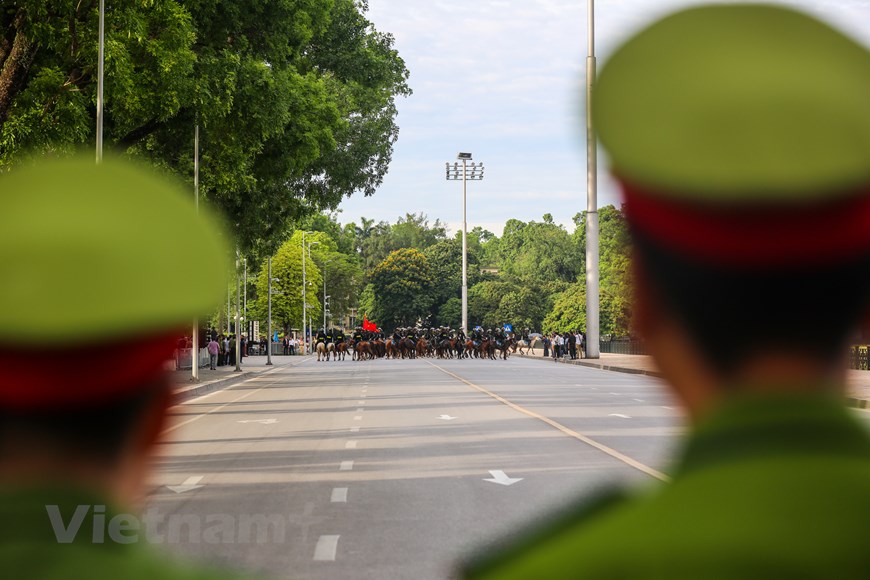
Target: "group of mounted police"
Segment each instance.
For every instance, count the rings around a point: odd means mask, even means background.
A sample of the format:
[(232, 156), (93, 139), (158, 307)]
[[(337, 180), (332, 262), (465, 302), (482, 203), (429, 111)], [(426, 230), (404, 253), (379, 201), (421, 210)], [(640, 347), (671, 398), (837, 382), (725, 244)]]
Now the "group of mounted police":
[(455, 358), (507, 359), (510, 353), (515, 352), (518, 345), (529, 344), (529, 328), (524, 329), (520, 336), (503, 328), (487, 329), (476, 327), (467, 336), (462, 329), (453, 329), (447, 326), (435, 327), (398, 327), (390, 335), (380, 330), (370, 331), (357, 326), (349, 337), (340, 329), (320, 329), (314, 340), (314, 350), (318, 356), (318, 361), (344, 360), (347, 351), (352, 351), (352, 360), (370, 360), (376, 358), (416, 358), (420, 357)]

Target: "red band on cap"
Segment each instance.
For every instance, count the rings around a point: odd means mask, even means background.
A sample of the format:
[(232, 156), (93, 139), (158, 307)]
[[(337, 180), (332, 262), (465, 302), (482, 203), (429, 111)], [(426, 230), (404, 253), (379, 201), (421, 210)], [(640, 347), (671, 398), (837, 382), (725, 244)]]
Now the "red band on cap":
[(18, 410), (38, 410), (98, 404), (132, 394), (138, 388), (161, 375), (165, 362), (171, 358), (177, 334), (147, 337), (107, 344), (100, 344), (56, 350), (38, 351), (0, 347), (0, 408)]
[(621, 182), (626, 200), (625, 208), (627, 219), (637, 230), (673, 250), (719, 264), (751, 267), (813, 265), (866, 254), (870, 247), (870, 196), (866, 192), (843, 199), (788, 208), (755, 205), (732, 208), (716, 208), (683, 202), (656, 195), (628, 183)]

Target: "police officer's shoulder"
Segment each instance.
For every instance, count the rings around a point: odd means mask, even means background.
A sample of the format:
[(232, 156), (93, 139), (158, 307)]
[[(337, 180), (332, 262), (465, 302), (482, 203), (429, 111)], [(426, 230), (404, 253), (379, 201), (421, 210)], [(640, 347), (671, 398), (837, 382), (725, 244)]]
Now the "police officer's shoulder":
[[(488, 578), (534, 577), (516, 573), (530, 566), (537, 567), (537, 562), (546, 553), (550, 559), (554, 548), (558, 553), (563, 540), (570, 538), (576, 533), (584, 531), (588, 525), (630, 503), (631, 495), (622, 487), (613, 487), (600, 490), (542, 518), (538, 523), (520, 533), (497, 540), (493, 543), (477, 550), (461, 567), (461, 576), (469, 579)], [(537, 570), (539, 577), (546, 577), (546, 566)]]

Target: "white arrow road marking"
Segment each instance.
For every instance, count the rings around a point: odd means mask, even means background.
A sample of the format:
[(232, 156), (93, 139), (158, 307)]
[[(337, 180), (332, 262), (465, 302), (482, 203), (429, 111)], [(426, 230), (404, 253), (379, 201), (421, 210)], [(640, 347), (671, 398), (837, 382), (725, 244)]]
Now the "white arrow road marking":
[(350, 431), (355, 433), (360, 431), (360, 427), (352, 427), (350, 430)]
[(350, 460), (348, 461), (342, 461), (340, 465), (340, 471), (349, 471), (353, 470), (354, 461)]
[(340, 537), (339, 535), (322, 535), (315, 546), (314, 561), (335, 561), (336, 557), (338, 541)]
[(453, 417), (445, 414), (438, 417), (438, 419), (447, 421), (451, 421), (457, 419), (457, 417)]
[(354, 419), (354, 421), (360, 421), (362, 420), (362, 416), (355, 416)]
[(181, 485), (175, 486), (167, 486), (169, 489), (178, 494), (184, 493), (190, 491), (204, 487), (203, 485), (197, 485), (203, 478), (203, 476), (194, 476), (186, 479)]
[(630, 419), (631, 417), (627, 415), (621, 414), (611, 414), (608, 416), (613, 417), (614, 417), (626, 419)]
[(257, 423), (265, 425), (275, 424), (280, 421), (274, 418), (269, 419), (247, 420), (239, 421), (236, 422), (246, 424), (253, 423)]
[(346, 444), (345, 448), (348, 449), (356, 449), (357, 447), (357, 441), (347, 441)]
[(348, 488), (334, 488), (332, 492), (331, 499), (331, 503), (346, 503), (348, 494)]
[(522, 480), (524, 478), (511, 478), (506, 475), (504, 471), (498, 470), (490, 470), (489, 472), (492, 477), (491, 479), (484, 479), (484, 481), (490, 482), (506, 486), (512, 485)]

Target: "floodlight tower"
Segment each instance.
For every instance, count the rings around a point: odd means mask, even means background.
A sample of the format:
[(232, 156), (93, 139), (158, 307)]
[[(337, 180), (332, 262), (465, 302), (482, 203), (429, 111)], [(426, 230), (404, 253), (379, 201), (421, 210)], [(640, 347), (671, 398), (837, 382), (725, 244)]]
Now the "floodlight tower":
[(462, 179), (463, 185), (463, 210), (462, 233), (462, 318), (461, 330), (467, 335), (468, 331), (467, 300), (467, 180), (482, 180), (484, 176), (484, 165), (481, 161), (478, 165), (473, 162), (469, 165), (468, 161), (472, 161), (472, 153), (460, 152), (456, 158), (462, 161), (461, 167), (458, 161), (454, 162), (452, 166), (448, 161), (446, 165), (446, 180), (457, 180)]

